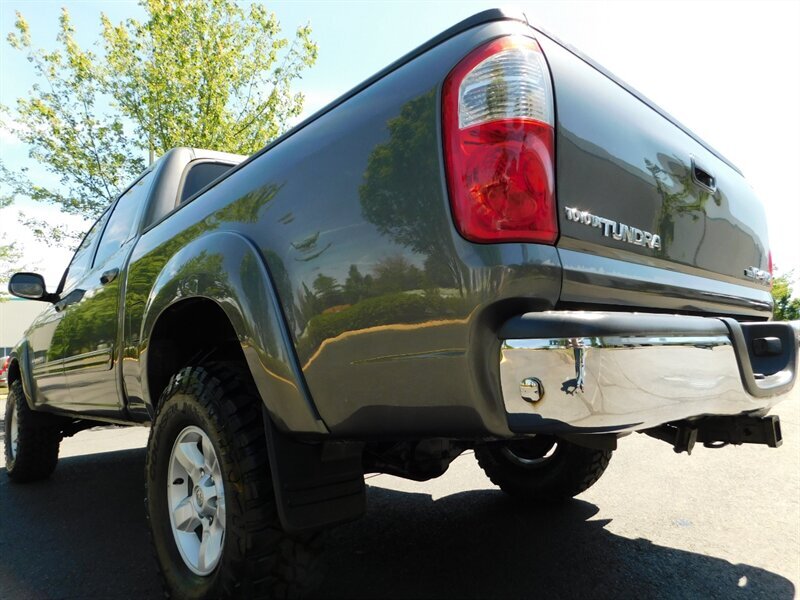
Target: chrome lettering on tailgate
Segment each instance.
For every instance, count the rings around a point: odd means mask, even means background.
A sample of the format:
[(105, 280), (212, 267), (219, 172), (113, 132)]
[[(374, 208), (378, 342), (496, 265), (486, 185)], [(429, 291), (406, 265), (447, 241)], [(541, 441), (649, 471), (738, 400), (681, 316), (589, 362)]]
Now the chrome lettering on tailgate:
[(600, 229), (605, 237), (611, 237), (616, 240), (639, 246), (646, 246), (652, 249), (661, 249), (661, 236), (656, 234), (622, 223), (584, 211), (575, 208), (565, 207), (566, 217), (571, 221)]

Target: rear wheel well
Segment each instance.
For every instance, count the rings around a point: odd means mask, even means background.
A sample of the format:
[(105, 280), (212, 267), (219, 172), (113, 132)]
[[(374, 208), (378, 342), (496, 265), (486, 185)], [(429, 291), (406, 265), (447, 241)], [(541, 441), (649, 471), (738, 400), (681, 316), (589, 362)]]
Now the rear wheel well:
[(12, 359), (9, 364), (8, 371), (7, 383), (9, 391), (13, 382), (21, 379), (21, 373), (18, 359)]
[(161, 395), (173, 375), (186, 366), (211, 361), (241, 362), (245, 371), (249, 372), (239, 339), (228, 317), (220, 306), (214, 301), (203, 298), (194, 298), (181, 301), (169, 307), (159, 316), (151, 334), (148, 350), (147, 371), (149, 396), (154, 408), (157, 407)]

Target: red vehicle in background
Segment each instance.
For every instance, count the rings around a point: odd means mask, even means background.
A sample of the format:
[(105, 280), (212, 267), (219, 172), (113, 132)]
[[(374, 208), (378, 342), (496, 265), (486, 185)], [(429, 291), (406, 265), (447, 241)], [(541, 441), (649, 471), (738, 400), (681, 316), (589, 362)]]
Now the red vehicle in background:
[(0, 387), (7, 387), (8, 369), (10, 360), (10, 356), (4, 356), (0, 358)]

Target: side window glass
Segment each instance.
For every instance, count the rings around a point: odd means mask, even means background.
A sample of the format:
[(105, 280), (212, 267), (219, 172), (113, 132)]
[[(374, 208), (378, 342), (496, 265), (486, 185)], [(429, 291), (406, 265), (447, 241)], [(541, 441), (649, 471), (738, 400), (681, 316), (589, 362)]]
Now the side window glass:
[(84, 238), (74, 255), (67, 269), (64, 282), (63, 289), (69, 291), (83, 276), (91, 268), (93, 251), (95, 247), (95, 243), (107, 220), (109, 215), (108, 209), (94, 224)]
[(153, 176), (152, 171), (138, 181), (121, 196), (116, 204), (100, 241), (93, 265), (103, 265), (127, 241), (135, 234), (138, 223), (138, 216), (141, 206), (146, 202)]
[(179, 204), (183, 203), (187, 199), (232, 168), (233, 165), (220, 163), (206, 162), (199, 162), (191, 166), (185, 178), (183, 188), (180, 195)]

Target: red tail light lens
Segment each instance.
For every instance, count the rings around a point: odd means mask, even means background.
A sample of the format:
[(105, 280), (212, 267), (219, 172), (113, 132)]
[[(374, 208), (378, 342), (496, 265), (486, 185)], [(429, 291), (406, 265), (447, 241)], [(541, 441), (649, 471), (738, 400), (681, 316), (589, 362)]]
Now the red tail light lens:
[(451, 206), (458, 231), (467, 239), (476, 242), (527, 242), (554, 243), (558, 235), (554, 187), (554, 154), (553, 103), (549, 72), (538, 43), (531, 38), (510, 36), (497, 39), (477, 49), (456, 66), (445, 81), (443, 95), (443, 128), (444, 150)]

